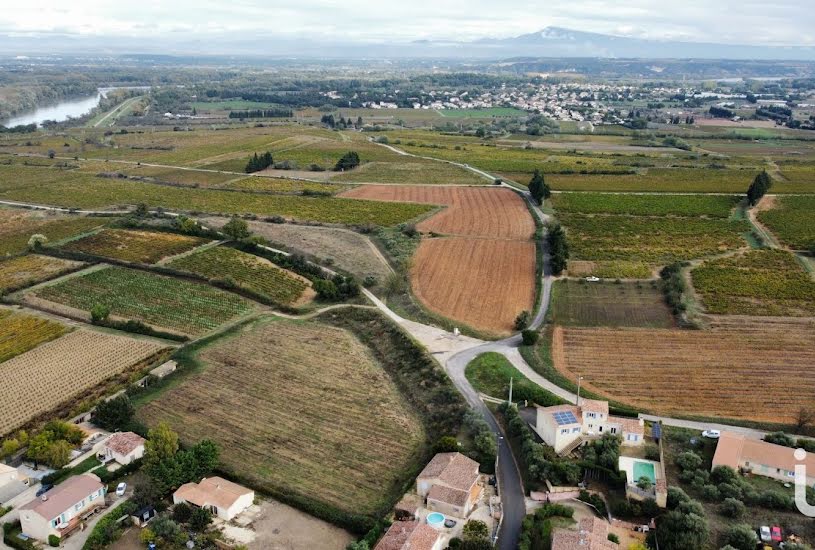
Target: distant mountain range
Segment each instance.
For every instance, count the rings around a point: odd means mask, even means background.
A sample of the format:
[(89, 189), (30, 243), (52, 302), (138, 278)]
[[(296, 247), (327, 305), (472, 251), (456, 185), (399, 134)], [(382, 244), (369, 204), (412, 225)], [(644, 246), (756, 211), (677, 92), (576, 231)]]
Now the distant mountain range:
[(815, 47), (786, 47), (652, 40), (585, 32), (557, 27), (548, 27), (540, 31), (504, 39), (486, 38), (470, 41), (438, 40), (422, 40), (406, 43), (364, 43), (341, 40), (306, 38), (280, 38), (273, 35), (229, 35), (216, 37), (175, 35), (148, 40), (126, 36), (106, 37), (80, 37), (75, 35), (43, 34), (27, 36), (0, 34), (0, 53), (8, 55), (37, 54), (108, 54), (137, 53), (183, 55), (240, 55), (244, 56), (373, 59), (417, 58), (495, 60), (519, 57), (529, 58), (686, 59), (783, 60), (815, 61)]

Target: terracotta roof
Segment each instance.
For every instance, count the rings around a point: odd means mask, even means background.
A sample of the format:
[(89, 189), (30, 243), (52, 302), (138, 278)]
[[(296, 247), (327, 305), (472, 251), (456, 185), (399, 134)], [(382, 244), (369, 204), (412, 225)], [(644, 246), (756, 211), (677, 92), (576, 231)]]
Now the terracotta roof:
[(644, 421), (640, 419), (614, 416), (609, 416), (609, 423), (616, 423), (620, 425), (623, 432), (644, 435), (645, 432)]
[(473, 484), (477, 482), (479, 464), (473, 460), (460, 453), (454, 452), (452, 453), (440, 453), (435, 455), (418, 476), (421, 479), (436, 479), (452, 488), (469, 491)]
[(796, 449), (749, 438), (737, 433), (724, 431), (720, 434), (713, 460), (713, 466), (724, 465), (737, 469), (742, 461), (748, 461), (752, 464), (758, 464), (787, 471), (794, 471), (795, 464), (806, 464), (808, 472), (815, 472), (815, 454), (807, 453), (804, 461), (796, 461), (794, 454)]
[(553, 532), (552, 539), (551, 550), (616, 550), (620, 547), (615, 543), (608, 540), (608, 536), (609, 528), (606, 522), (597, 518), (585, 518), (579, 522), (577, 530), (566, 529), (562, 528), (557, 529)]
[(413, 521), (414, 522), (397, 522), (393, 523), (386, 533), (375, 547), (374, 550), (432, 550), (439, 537), (438, 532), (429, 525)]
[(464, 507), (469, 497), (469, 491), (466, 490), (456, 489), (436, 484), (430, 490), (427, 495), (427, 499), (450, 504), (456, 506)]
[(237, 500), (241, 496), (252, 493), (253, 491), (225, 479), (217, 477), (205, 478), (199, 483), (189, 483), (182, 485), (179, 489), (175, 491), (174, 496), (200, 507), (207, 505), (212, 505), (217, 507), (226, 509), (232, 506)]
[(580, 399), (580, 407), (583, 411), (599, 413), (603, 413), (604, 415), (608, 416), (609, 410), (609, 406), (607, 401), (588, 399)]
[(121, 432), (119, 433), (115, 433), (109, 437), (105, 444), (105, 447), (116, 453), (123, 455), (128, 455), (139, 447), (144, 445), (145, 439), (133, 432)]
[(58, 516), (85, 498), (104, 487), (98, 477), (92, 474), (81, 474), (70, 478), (46, 493), (47, 501), (38, 497), (23, 506), (21, 510), (31, 510), (49, 521)]

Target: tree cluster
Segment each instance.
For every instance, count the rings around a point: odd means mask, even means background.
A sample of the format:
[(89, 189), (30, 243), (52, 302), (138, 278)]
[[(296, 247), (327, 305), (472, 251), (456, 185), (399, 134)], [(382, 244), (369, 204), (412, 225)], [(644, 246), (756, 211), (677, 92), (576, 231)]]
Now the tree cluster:
[(84, 438), (84, 432), (75, 425), (59, 421), (51, 421), (36, 435), (29, 440), (26, 456), (37, 463), (43, 463), (55, 469), (61, 468), (69, 462), (71, 450), (82, 442)]
[(143, 469), (155, 485), (160, 494), (167, 494), (185, 483), (197, 481), (206, 476), (214, 469), (218, 462), (219, 450), (216, 444), (209, 440), (203, 440), (186, 450), (179, 449), (178, 436), (166, 423), (162, 422), (148, 432), (148, 437), (145, 443), (145, 452), (143, 460)]
[(767, 192), (768, 192), (772, 185), (772, 181), (766, 171), (763, 171), (756, 176), (750, 185), (747, 192), (747, 198), (750, 205), (755, 206)]
[(343, 171), (350, 170), (360, 165), (360, 158), (358, 154), (354, 151), (349, 151), (340, 158), (337, 162), (334, 169), (336, 171)]
[(712, 117), (717, 118), (727, 118), (729, 119), (734, 117), (735, 113), (731, 110), (723, 107), (711, 106), (709, 109), (709, 113)]
[(547, 241), (549, 250), (551, 270), (554, 275), (559, 275), (566, 269), (569, 256), (569, 250), (565, 232), (560, 225), (556, 225), (549, 228), (547, 232)]
[(135, 410), (129, 398), (125, 393), (112, 399), (105, 401), (101, 401), (96, 407), (93, 414), (93, 422), (100, 427), (110, 432), (123, 431), (129, 428), (134, 414)]
[(293, 111), (289, 109), (277, 108), (272, 109), (262, 109), (238, 111), (230, 111), (229, 116), (230, 119), (238, 119), (242, 120), (248, 118), (291, 118), (293, 115)]
[(268, 151), (260, 155), (256, 153), (250, 158), (245, 168), (245, 173), (252, 173), (260, 171), (274, 165), (272, 154)]

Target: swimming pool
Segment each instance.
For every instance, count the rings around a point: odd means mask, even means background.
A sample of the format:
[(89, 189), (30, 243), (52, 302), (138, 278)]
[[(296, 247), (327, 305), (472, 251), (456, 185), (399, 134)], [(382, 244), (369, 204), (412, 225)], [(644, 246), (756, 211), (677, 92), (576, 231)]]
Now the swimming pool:
[(433, 512), (427, 515), (427, 522), (429, 526), (435, 527), (439, 527), (443, 526), (445, 518), (443, 514), (437, 512)]
[(654, 464), (648, 462), (634, 461), (633, 468), (634, 479), (632, 480), (635, 484), (640, 478), (645, 477), (649, 479), (653, 485), (656, 483), (655, 470)]

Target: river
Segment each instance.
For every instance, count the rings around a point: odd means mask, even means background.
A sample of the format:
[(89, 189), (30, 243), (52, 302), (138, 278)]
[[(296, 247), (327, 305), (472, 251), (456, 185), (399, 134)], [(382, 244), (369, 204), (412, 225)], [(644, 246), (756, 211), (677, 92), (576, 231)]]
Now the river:
[[(99, 88), (96, 94), (88, 97), (67, 99), (51, 105), (41, 106), (26, 112), (20, 113), (5, 121), (0, 122), (3, 126), (10, 127), (35, 123), (39, 126), (46, 120), (53, 120), (59, 122), (65, 121), (69, 118), (76, 118), (86, 114), (99, 105), (102, 98), (110, 91), (117, 88), (108, 88)], [(130, 86), (124, 89), (131, 89)]]

